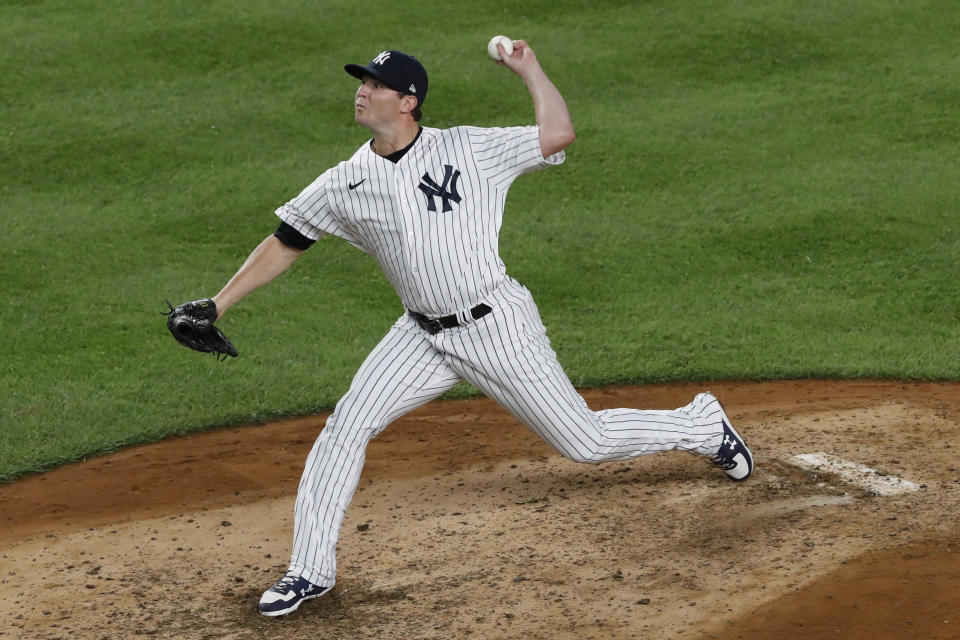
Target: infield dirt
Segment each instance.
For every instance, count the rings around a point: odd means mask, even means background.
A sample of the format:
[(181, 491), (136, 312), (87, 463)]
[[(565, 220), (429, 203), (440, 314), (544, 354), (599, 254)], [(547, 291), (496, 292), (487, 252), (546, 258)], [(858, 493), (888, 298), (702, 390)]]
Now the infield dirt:
[[(267, 619), (256, 613), (256, 601), (286, 568), (292, 531), (293, 502), (303, 461), (326, 415), (188, 436), (123, 451), (0, 486), (0, 620), (0, 638), (480, 638), (672, 638), (904, 640), (960, 638), (960, 383), (790, 381), (611, 387), (583, 392), (592, 407), (673, 408), (708, 387), (717, 394), (757, 457), (756, 473), (746, 484), (733, 483), (703, 459), (674, 452), (593, 467), (567, 462), (489, 400), (436, 401), (395, 423), (370, 445), (364, 475), (343, 527), (339, 551), (339, 581), (332, 594), (308, 603), (284, 619)], [(842, 478), (793, 466), (794, 454), (824, 452), (921, 485), (919, 490), (881, 498)]]

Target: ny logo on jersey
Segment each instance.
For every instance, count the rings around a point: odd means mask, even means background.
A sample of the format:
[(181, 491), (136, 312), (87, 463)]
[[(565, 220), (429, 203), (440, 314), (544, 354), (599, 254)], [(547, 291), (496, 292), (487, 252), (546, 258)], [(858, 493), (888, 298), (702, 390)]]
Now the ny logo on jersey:
[(389, 59), (391, 54), (390, 51), (383, 51), (374, 58), (372, 62), (373, 63), (378, 65), (382, 65)]
[(457, 190), (457, 183), (461, 174), (450, 165), (444, 165), (445, 171), (442, 184), (438, 185), (428, 173), (424, 174), (418, 188), (426, 195), (428, 204), (428, 211), (433, 212), (437, 211), (434, 197), (440, 197), (442, 202), (442, 212), (446, 213), (452, 211), (451, 201), (460, 204), (461, 197)]

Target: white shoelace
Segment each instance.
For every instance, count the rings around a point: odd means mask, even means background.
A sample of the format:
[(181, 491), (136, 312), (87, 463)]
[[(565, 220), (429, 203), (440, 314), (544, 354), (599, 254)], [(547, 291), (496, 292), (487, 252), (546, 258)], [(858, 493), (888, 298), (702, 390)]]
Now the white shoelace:
[(295, 582), (298, 578), (297, 576), (289, 575), (285, 575), (282, 579), (281, 578), (275, 586), (271, 589), (279, 593), (283, 593), (283, 592), (292, 588)]

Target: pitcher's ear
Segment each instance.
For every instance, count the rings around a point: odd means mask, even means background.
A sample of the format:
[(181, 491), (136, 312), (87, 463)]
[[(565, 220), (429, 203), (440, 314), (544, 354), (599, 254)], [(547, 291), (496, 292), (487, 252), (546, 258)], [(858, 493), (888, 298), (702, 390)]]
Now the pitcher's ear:
[(400, 105), (402, 113), (412, 113), (418, 104), (418, 100), (416, 96), (411, 95), (407, 94), (403, 94)]

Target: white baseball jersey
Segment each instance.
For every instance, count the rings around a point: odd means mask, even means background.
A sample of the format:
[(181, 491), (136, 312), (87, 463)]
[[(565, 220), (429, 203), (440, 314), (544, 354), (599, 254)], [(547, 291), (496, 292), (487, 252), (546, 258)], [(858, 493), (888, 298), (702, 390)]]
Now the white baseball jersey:
[(565, 160), (563, 151), (544, 160), (540, 152), (537, 127), (495, 128), (460, 127), (443, 130), (424, 127), (416, 143), (396, 164), (374, 153), (366, 143), (349, 159), (323, 173), (296, 198), (276, 211), (281, 219), (311, 240), (326, 234), (337, 236), (375, 257), (406, 308), (431, 316), (442, 316), (472, 307), (503, 280), (506, 270), (498, 252), (498, 237), (508, 188), (518, 175)]
[[(460, 325), (431, 333), (405, 313), (362, 364), (346, 394), (341, 398), (309, 454), (298, 490), (290, 571), (320, 586), (333, 586), (336, 574), (336, 547), (340, 526), (361, 474), (367, 443), (392, 421), (435, 398), (465, 379), (497, 402), (566, 457), (577, 462), (620, 460), (677, 448), (708, 455), (715, 453), (723, 436), (722, 409), (714, 396), (700, 393), (690, 404), (675, 410), (615, 409), (593, 412), (569, 381), (557, 360), (530, 292), (507, 274), (498, 252), (498, 237), (508, 186), (522, 173), (564, 161), (563, 152), (545, 159), (540, 152), (537, 127), (490, 129), (461, 127), (445, 130), (426, 128), (396, 164), (372, 152), (367, 143), (348, 160), (325, 172), (300, 195), (276, 211), (280, 219), (312, 240), (328, 234), (342, 238), (375, 257), (407, 309), (430, 316), (456, 315)], [(469, 310), (480, 302), (491, 310), (475, 320)]]

